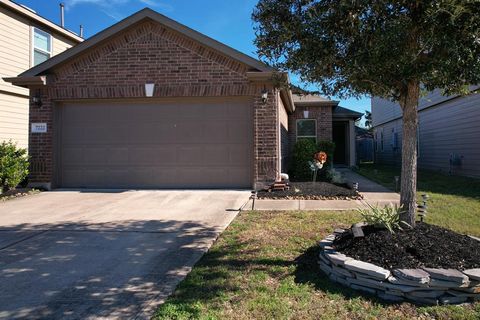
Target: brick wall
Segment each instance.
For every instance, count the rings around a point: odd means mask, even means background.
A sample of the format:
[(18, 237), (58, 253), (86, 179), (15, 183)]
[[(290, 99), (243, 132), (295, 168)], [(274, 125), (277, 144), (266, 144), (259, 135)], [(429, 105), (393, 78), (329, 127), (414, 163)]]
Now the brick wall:
[(92, 99), (145, 98), (144, 86), (146, 82), (155, 83), (154, 97), (207, 97), (230, 96), (251, 96), (253, 101), (254, 115), (254, 182), (274, 179), (277, 168), (277, 150), (278, 146), (277, 99), (273, 87), (267, 87), (270, 91), (268, 102), (263, 103), (260, 98), (266, 84), (250, 83), (245, 75), (249, 67), (220, 53), (201, 45), (177, 32), (150, 21), (144, 21), (115, 36), (71, 61), (56, 68), (48, 75), (47, 86), (30, 92), (41, 90), (43, 107), (30, 106), (30, 122), (47, 122), (49, 132), (40, 134), (30, 134), (31, 175), (30, 182), (41, 183), (53, 182), (54, 168), (54, 107), (57, 100), (67, 101), (71, 100)]
[(266, 103), (262, 102), (260, 97), (254, 98), (254, 149), (255, 164), (254, 167), (254, 174), (257, 183), (254, 187), (259, 188), (263, 186), (263, 182), (269, 182), (275, 179), (280, 170), (278, 166), (279, 143), (278, 116), (278, 96), (274, 88), (268, 88), (268, 98)]

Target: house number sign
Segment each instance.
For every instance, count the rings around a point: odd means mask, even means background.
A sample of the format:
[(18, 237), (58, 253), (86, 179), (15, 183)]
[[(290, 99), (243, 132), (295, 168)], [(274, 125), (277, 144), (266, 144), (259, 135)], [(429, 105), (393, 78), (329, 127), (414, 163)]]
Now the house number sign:
[(31, 126), (31, 132), (34, 133), (46, 133), (47, 131), (47, 123), (32, 123)]

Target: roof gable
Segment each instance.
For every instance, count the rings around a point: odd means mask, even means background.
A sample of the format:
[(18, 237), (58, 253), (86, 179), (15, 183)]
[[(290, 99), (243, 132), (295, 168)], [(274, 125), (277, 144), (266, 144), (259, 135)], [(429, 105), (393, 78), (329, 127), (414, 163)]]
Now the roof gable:
[(125, 30), (133, 25), (145, 20), (150, 19), (187, 37), (199, 43), (246, 65), (257, 71), (272, 71), (272, 68), (253, 58), (196, 31), (148, 8), (145, 8), (97, 34), (83, 42), (26, 71), (19, 75), (21, 77), (27, 77), (36, 76), (47, 73), (51, 69), (72, 59), (84, 53), (89, 49), (100, 45), (103, 41), (111, 38)]

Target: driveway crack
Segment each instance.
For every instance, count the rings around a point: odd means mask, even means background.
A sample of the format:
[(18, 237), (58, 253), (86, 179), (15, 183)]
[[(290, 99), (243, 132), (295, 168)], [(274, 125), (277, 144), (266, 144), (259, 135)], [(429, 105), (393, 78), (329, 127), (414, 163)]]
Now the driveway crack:
[(25, 237), (19, 240), (2, 247), (0, 247), (0, 251), (7, 249), (15, 245), (25, 241), (33, 238), (37, 236), (45, 233), (51, 230), (45, 230), (43, 231), (37, 232), (31, 235)]

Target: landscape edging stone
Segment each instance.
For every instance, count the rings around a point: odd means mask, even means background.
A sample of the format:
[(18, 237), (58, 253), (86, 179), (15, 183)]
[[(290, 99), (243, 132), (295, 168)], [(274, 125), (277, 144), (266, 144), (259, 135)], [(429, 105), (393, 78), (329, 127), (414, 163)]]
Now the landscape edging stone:
[(477, 268), (463, 271), (452, 269), (434, 269), (430, 268), (416, 269), (400, 269), (388, 270), (367, 262), (356, 260), (344, 254), (333, 249), (332, 244), (334, 238), (346, 230), (336, 229), (334, 233), (330, 234), (320, 242), (319, 267), (333, 281), (356, 290), (373, 294), (384, 300), (399, 302), (409, 300), (417, 304), (433, 305), (442, 304), (456, 304), (468, 302), (480, 301), (480, 284), (477, 277)]

